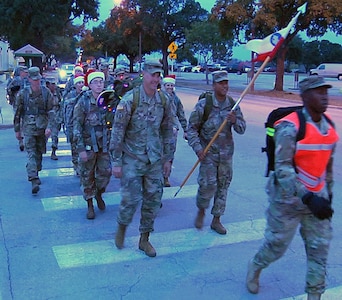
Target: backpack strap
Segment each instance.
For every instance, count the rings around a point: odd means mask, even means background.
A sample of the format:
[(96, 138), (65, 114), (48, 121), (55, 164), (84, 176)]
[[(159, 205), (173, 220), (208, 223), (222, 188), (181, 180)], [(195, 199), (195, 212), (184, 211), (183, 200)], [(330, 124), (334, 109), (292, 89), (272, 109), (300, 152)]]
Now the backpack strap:
[[(133, 88), (133, 101), (131, 109), (131, 113), (132, 115), (139, 103), (140, 95), (140, 86)], [(166, 95), (160, 90), (158, 90), (158, 93), (161, 99), (162, 103), (162, 104), (164, 108), (165, 109), (167, 101)]]
[(301, 109), (296, 111), (299, 121), (299, 128), (297, 134), (296, 140), (297, 142), (303, 139), (305, 135), (306, 127), (306, 120), (304, 115)]

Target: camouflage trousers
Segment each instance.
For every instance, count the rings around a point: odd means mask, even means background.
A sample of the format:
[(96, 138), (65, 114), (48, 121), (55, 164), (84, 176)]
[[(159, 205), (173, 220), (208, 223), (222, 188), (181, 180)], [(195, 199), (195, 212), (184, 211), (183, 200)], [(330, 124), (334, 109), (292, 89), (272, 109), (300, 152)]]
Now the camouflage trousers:
[(67, 133), (67, 140), (70, 144), (71, 150), (71, 157), (74, 169), (76, 171), (79, 173), (78, 160), (78, 156), (77, 145), (73, 138), (73, 129), (72, 127), (68, 127), (66, 131)]
[(201, 163), (199, 169), (199, 173), (197, 181), (199, 185), (196, 200), (197, 207), (207, 209), (210, 203), (210, 201), (214, 196), (214, 201), (213, 206), (211, 210), (211, 214), (218, 217), (224, 214), (226, 206), (226, 200), (229, 186), (231, 182), (233, 173), (232, 168), (232, 157), (219, 158), (219, 156), (208, 153), (205, 158)]
[(53, 124), (53, 126), (51, 128), (51, 147), (55, 149), (58, 149), (58, 135), (61, 129), (61, 124), (59, 123), (55, 123), (57, 124)]
[(283, 256), (295, 235), (298, 227), (300, 224), (300, 233), (305, 245), (307, 260), (306, 283), (305, 289), (306, 293), (321, 294), (325, 291), (325, 282), (326, 266), (330, 242), (332, 238), (332, 229), (330, 220), (320, 220), (313, 215), (306, 205), (302, 203), (301, 199), (297, 197), (293, 197), (289, 199), (283, 200), (278, 197), (270, 197), (269, 202), (269, 206), (266, 212), (267, 220), (267, 225), (265, 231), (265, 239), (263, 244), (257, 253), (254, 258), (254, 263), (258, 265), (262, 268), (266, 268), (269, 264)]
[(141, 202), (141, 216), (139, 229), (140, 233), (152, 232), (154, 229), (154, 221), (160, 208), (161, 200), (163, 192), (162, 167), (161, 160), (153, 164), (136, 159), (124, 154), (123, 159), (122, 171), (123, 175), (121, 179), (121, 196), (122, 196), (117, 219), (118, 223), (124, 225), (129, 225), (131, 222), (138, 206)]
[(28, 180), (31, 181), (34, 179), (38, 179), (38, 172), (42, 170), (42, 162), (43, 154), (46, 153), (46, 143), (47, 139), (46, 138), (44, 130), (41, 134), (37, 135), (31, 135), (25, 134), (25, 140), (24, 138), (25, 144), (25, 148), (27, 152), (27, 156), (28, 160), (26, 166), (27, 173), (28, 177)]
[(79, 159), (79, 166), (81, 186), (81, 191), (82, 189), (84, 199), (86, 200), (94, 198), (97, 191), (101, 192), (101, 193), (105, 192), (106, 188), (110, 181), (111, 173), (111, 164), (110, 157), (108, 152), (104, 153), (100, 148), (98, 153), (91, 150), (87, 152), (88, 160), (85, 162)]

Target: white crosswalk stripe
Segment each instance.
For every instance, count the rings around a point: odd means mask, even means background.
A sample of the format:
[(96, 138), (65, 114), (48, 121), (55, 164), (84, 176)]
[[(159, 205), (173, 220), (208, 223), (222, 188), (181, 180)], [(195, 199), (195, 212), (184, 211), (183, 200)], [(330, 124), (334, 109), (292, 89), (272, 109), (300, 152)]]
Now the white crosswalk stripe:
[[(262, 239), (265, 225), (265, 219), (225, 224), (231, 234), (228, 234), (223, 236), (213, 232), (208, 226), (199, 231), (194, 228), (158, 233), (153, 233), (153, 243), (158, 246), (158, 256), (163, 256), (202, 249)], [(117, 250), (114, 244), (114, 240), (109, 240), (93, 242), (54, 246), (53, 250), (59, 266), (63, 269), (68, 268), (81, 267), (102, 264), (117, 263), (126, 261), (130, 261), (147, 258), (145, 254), (137, 249), (139, 236), (125, 238), (125, 248), (121, 250)]]

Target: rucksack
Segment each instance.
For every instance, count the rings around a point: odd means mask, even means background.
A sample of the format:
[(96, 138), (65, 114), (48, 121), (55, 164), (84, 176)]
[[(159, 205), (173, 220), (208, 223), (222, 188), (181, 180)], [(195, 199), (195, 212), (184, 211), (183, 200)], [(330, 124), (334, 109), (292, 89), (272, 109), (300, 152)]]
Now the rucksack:
[[(206, 100), (204, 111), (199, 129), (199, 131), (200, 131), (203, 125), (208, 119), (208, 118), (213, 106), (213, 92), (211, 91), (206, 91), (202, 93), (201, 93), (199, 97), (198, 96), (198, 101), (205, 98)], [(235, 101), (229, 95), (228, 97), (229, 101), (232, 107), (233, 106), (235, 105)]]
[[(283, 118), (291, 113), (296, 112), (298, 116), (299, 122), (299, 126), (296, 138), (296, 142), (297, 142), (303, 139), (305, 135), (306, 124), (306, 120), (304, 115), (302, 111), (303, 106), (293, 106), (289, 107), (280, 107), (275, 109), (269, 114), (266, 123), (265, 121), (266, 135), (266, 146), (261, 148), (262, 152), (266, 152), (268, 161), (267, 162), (267, 168), (265, 173), (265, 177), (269, 176), (270, 171), (274, 171), (275, 150), (274, 133), (275, 133), (274, 124), (277, 121)], [(324, 113), (323, 115), (330, 125), (334, 127), (333, 123)]]

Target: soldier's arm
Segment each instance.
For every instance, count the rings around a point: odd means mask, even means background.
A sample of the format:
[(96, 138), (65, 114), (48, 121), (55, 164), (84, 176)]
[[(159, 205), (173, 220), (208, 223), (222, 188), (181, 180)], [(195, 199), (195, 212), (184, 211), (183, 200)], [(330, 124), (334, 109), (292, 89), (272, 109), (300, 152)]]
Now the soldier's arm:
[(176, 147), (175, 142), (173, 131), (173, 129), (175, 122), (175, 117), (174, 115), (171, 101), (170, 101), (168, 97), (167, 100), (164, 106), (164, 114), (161, 125), (161, 132), (163, 144), (163, 156), (162, 161), (164, 162), (173, 160)]
[(80, 101), (75, 105), (73, 117), (73, 134), (74, 140), (77, 146), (77, 150), (79, 153), (82, 152), (86, 151), (82, 133), (84, 129), (85, 117), (83, 102)]
[(188, 131), (187, 130), (187, 120), (185, 116), (184, 108), (182, 103), (178, 96), (175, 96), (178, 98), (177, 109), (177, 116), (180, 123), (182, 127), (184, 132)]
[(275, 174), (277, 182), (282, 188), (282, 193), (284, 198), (294, 197), (297, 193), (297, 187), (296, 172), (295, 168), (293, 164), (293, 160), (296, 148), (296, 141), (297, 131), (296, 127), (292, 123), (284, 121), (279, 124), (275, 127), (275, 133), (274, 137), (275, 141)]
[(195, 106), (193, 110), (190, 115), (187, 130), (187, 136), (189, 145), (191, 146), (196, 154), (203, 150), (203, 148), (200, 142), (199, 132), (200, 130), (201, 125), (204, 112), (205, 99), (198, 101)]
[(24, 112), (24, 97), (23, 92), (19, 92), (17, 95), (16, 99), (15, 97), (16, 106), (16, 110), (14, 114), (14, 131), (16, 132), (20, 132), (21, 130), (21, 119)]
[(238, 133), (239, 134), (243, 134), (245, 132), (246, 128), (246, 122), (241, 111), (240, 107), (238, 105), (235, 111), (234, 110), (236, 117), (236, 121), (234, 125), (233, 124), (234, 131)]

